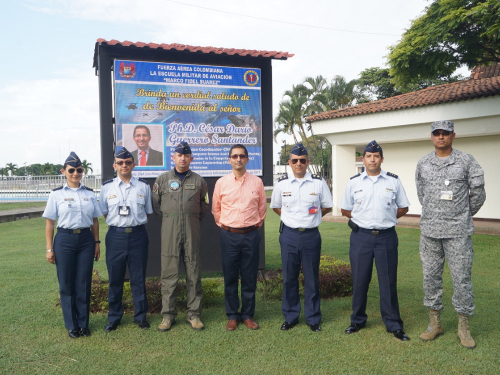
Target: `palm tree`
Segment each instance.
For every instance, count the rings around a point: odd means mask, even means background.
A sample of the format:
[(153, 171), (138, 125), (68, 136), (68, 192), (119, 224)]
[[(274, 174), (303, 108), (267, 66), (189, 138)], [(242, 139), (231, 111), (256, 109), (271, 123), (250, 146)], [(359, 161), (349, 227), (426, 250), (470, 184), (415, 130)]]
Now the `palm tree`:
[(9, 173), (10, 171), (10, 176), (13, 176), (15, 172), (18, 168), (17, 169), (17, 164), (9, 163), (7, 163), (6, 165), (6, 169)]
[(48, 162), (42, 165), (41, 164), (40, 173), (43, 174), (50, 175), (53, 173), (53, 169), (54, 169), (52, 164)]
[(324, 111), (336, 110), (337, 109), (349, 107), (353, 105), (358, 101), (365, 98), (357, 86), (358, 86), (358, 81), (354, 79), (348, 82), (344, 77), (337, 75), (332, 79), (331, 83), (321, 94), (317, 95), (316, 100), (322, 104)]
[(82, 162), (82, 167), (84, 170), (84, 172), (85, 176), (88, 172), (89, 169), (92, 173), (93, 171), (93, 169), (91, 167), (92, 163), (86, 161), (86, 159), (85, 158)]

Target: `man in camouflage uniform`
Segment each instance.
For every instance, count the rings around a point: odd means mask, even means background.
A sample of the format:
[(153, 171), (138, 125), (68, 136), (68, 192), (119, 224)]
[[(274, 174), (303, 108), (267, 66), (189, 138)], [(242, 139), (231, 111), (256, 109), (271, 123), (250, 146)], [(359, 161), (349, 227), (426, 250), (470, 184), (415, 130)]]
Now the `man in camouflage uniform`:
[(183, 259), (186, 271), (187, 303), (187, 322), (194, 330), (202, 330), (204, 326), (200, 319), (202, 307), (201, 267), (200, 250), (201, 246), (200, 235), (200, 223), (208, 209), (208, 188), (204, 179), (190, 170), (189, 166), (193, 159), (189, 145), (185, 142), (181, 142), (177, 147), (172, 158), (176, 165), (171, 171), (163, 173), (157, 178), (153, 187), (153, 203), (155, 212), (162, 215), (161, 246), (162, 313), (163, 319), (159, 327), (159, 331), (168, 331), (174, 322), (177, 314), (176, 308), (177, 286), (181, 259)]
[(473, 291), (471, 279), (471, 271), (473, 259), (473, 249), (471, 236), (474, 231), (472, 216), (476, 214), (484, 203), (486, 196), (484, 188), (484, 171), (472, 156), (452, 148), (452, 143), (455, 138), (454, 125), (452, 121), (437, 121), (431, 124), (431, 139), (436, 150), (420, 159), (417, 165), (415, 178), (418, 197), (423, 209), (420, 222), (421, 231), (420, 252), (423, 270), (424, 305), (430, 308), (430, 322), (427, 330), (419, 336), (424, 341), (432, 340), (444, 333), (439, 314), (443, 308), (442, 299), (442, 274), (446, 257), (454, 285), (453, 305), (459, 316), (458, 335), (462, 345), (468, 348), (475, 348), (475, 343), (469, 331), (468, 318), (474, 311)]

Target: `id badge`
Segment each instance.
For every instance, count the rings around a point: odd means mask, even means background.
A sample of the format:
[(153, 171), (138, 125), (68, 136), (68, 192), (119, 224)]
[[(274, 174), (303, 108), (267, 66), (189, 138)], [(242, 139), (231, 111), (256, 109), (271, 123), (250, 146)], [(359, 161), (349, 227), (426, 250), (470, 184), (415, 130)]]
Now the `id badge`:
[(122, 216), (128, 216), (130, 212), (130, 207), (128, 206), (120, 206), (119, 209), (119, 215)]
[(441, 194), (440, 199), (445, 200), (452, 200), (453, 198), (453, 191), (441, 191)]
[(309, 214), (317, 214), (318, 212), (318, 207), (312, 206), (310, 207), (309, 208)]

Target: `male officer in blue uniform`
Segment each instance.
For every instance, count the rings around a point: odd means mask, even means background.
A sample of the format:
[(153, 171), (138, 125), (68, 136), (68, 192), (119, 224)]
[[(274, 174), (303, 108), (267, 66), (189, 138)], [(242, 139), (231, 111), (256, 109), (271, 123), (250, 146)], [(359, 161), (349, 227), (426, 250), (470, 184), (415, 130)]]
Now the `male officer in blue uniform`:
[(149, 241), (145, 226), (148, 216), (153, 212), (151, 200), (151, 192), (148, 181), (131, 176), (135, 166), (133, 156), (126, 148), (122, 147), (116, 153), (113, 166), (117, 173), (117, 177), (103, 183), (100, 195), (100, 207), (109, 227), (106, 237), (106, 261), (109, 277), (109, 285), (108, 300), (109, 304), (108, 325), (104, 328), (107, 332), (115, 330), (119, 324), (123, 314), (123, 307), (122, 302), (124, 278), (127, 264), (129, 269), (134, 308), (134, 322), (142, 329), (149, 329), (149, 324), (146, 319), (148, 308), (145, 280)]
[(379, 283), (381, 315), (388, 332), (392, 333), (398, 339), (402, 341), (410, 340), (403, 330), (403, 322), (400, 317), (397, 290), (398, 238), (395, 229), (397, 219), (406, 214), (408, 210), (409, 203), (402, 185), (397, 175), (382, 170), (381, 165), (384, 159), (382, 148), (373, 140), (365, 148), (363, 158), (365, 171), (351, 178), (346, 188), (341, 204), (342, 215), (349, 218), (349, 225), (352, 230), (350, 238), (350, 257), (353, 279), (353, 291), (351, 325), (345, 330), (345, 334), (352, 334), (365, 327), (367, 317), (366, 312), (367, 294), (372, 275), (373, 259), (375, 258)]
[(282, 310), (285, 320), (280, 330), (289, 330), (297, 324), (300, 313), (299, 280), (300, 265), (302, 265), (305, 283), (304, 304), (304, 313), (306, 321), (312, 331), (317, 332), (321, 331), (320, 323), (321, 319), (319, 281), (319, 267), (321, 251), (321, 238), (318, 228), (324, 215), (332, 210), (333, 205), (331, 193), (325, 181), (318, 175), (311, 175), (307, 170), (310, 163), (307, 150), (302, 143), (298, 143), (291, 151), (289, 163), (294, 176), (282, 176), (274, 188), (270, 207), (281, 217), (282, 224), (280, 238), (284, 286), (282, 302)]

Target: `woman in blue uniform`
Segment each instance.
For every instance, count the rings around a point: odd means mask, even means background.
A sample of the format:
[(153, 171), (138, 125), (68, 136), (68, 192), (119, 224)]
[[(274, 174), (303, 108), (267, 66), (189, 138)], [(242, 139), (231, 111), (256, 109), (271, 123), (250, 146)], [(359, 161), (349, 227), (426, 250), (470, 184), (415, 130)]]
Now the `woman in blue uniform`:
[[(46, 258), (49, 263), (56, 264), (57, 274), (60, 290), (60, 297), (64, 320), (70, 338), (85, 337), (91, 335), (88, 326), (89, 318), (92, 272), (94, 259), (98, 260), (100, 256), (98, 216), (102, 216), (93, 190), (80, 183), (83, 172), (81, 161), (75, 153), (71, 152), (61, 171), (66, 177), (66, 183), (50, 193), (46, 208), (42, 216), (46, 219)], [(54, 238), (54, 228), (57, 219), (57, 232)]]

